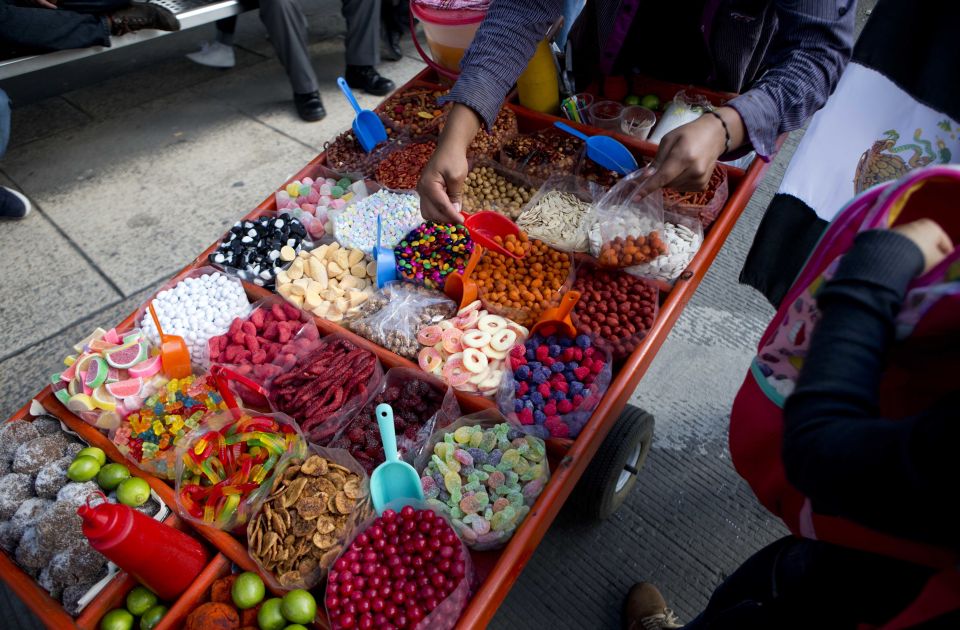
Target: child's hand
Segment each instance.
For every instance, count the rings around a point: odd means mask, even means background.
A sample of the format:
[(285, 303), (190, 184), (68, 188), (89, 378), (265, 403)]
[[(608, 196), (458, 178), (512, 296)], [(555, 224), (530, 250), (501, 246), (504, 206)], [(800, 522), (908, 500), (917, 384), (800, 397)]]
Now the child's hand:
[(928, 271), (939, 263), (954, 250), (954, 246), (948, 234), (933, 220), (924, 218), (893, 228), (894, 231), (908, 238), (921, 250), (924, 260), (924, 272)]

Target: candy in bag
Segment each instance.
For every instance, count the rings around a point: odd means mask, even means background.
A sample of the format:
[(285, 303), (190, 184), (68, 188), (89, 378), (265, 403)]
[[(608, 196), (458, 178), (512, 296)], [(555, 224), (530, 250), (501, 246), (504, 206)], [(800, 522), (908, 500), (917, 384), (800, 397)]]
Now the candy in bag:
[(393, 282), (384, 287), (381, 294), (387, 300), (386, 304), (371, 314), (352, 321), (349, 326), (353, 332), (395, 353), (410, 359), (416, 359), (420, 348), (417, 338), (418, 331), (425, 326), (436, 324), (455, 315), (457, 311), (457, 305), (444, 295), (406, 282)]
[(597, 201), (589, 221), (588, 235), (590, 252), (601, 265), (609, 267), (627, 267), (646, 262), (668, 252), (662, 240), (663, 226), (663, 194), (658, 190), (644, 197), (640, 197), (640, 187), (649, 175), (643, 170), (638, 170), (625, 177)]

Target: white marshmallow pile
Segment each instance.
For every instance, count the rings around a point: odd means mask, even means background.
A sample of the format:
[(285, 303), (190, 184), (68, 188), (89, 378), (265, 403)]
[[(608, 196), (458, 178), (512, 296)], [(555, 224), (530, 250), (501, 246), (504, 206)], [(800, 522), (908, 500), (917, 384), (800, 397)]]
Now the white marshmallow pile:
[[(182, 336), (189, 349), (192, 361), (196, 365), (206, 366), (208, 360), (207, 345), (209, 339), (227, 331), (234, 318), (248, 316), (250, 305), (240, 282), (219, 272), (186, 278), (170, 289), (159, 292), (152, 302), (165, 334)], [(147, 309), (139, 326), (153, 344), (159, 344), (159, 336), (152, 318)]]

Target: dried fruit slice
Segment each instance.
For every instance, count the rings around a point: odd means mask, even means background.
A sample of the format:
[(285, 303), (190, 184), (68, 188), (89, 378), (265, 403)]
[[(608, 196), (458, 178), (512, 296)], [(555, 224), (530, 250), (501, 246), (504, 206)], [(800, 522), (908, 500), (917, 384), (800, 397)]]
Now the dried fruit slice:
[(106, 361), (110, 365), (117, 368), (126, 369), (131, 367), (143, 361), (147, 358), (147, 348), (145, 343), (138, 341), (137, 342), (123, 346), (115, 350), (105, 352)]

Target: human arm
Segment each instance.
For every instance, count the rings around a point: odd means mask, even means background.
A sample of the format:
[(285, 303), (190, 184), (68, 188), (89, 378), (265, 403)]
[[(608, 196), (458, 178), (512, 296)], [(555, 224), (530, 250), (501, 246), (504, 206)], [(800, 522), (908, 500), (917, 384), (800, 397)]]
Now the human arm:
[(844, 256), (834, 276), (817, 295), (821, 313), (795, 392), (785, 401), (783, 459), (788, 480), (810, 498), (819, 512), (845, 517), (878, 530), (930, 543), (957, 544), (958, 513), (947, 497), (954, 495), (958, 471), (954, 446), (960, 435), (960, 424), (956, 423), (957, 393), (917, 416), (896, 420), (879, 417), (878, 389), (894, 330), (894, 320), (912, 277), (942, 258), (952, 247), (947, 236), (932, 222), (916, 222), (894, 231), (871, 231), (858, 236), (853, 248)]
[(464, 221), (459, 209), (460, 192), (467, 173), (466, 151), (481, 126), (491, 129), (506, 95), (526, 66), (540, 40), (563, 10), (563, 0), (540, 0), (525, 2), (494, 0), (461, 62), (461, 73), (451, 92), (440, 100), (455, 103), (438, 141), (437, 151), (422, 172), (418, 187), (421, 200), (421, 212), (425, 219), (447, 223), (458, 223)]

